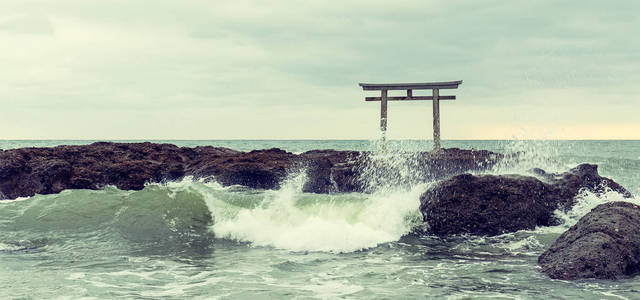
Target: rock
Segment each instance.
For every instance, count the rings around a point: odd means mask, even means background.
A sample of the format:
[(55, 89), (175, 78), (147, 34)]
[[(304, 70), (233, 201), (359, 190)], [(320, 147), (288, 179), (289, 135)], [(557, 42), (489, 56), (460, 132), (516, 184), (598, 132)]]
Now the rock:
[(307, 180), (303, 188), (303, 192), (324, 193), (347, 192), (357, 192), (362, 191), (362, 187), (360, 183), (360, 166), (364, 163), (364, 159), (368, 154), (355, 151), (315, 150), (303, 152), (300, 156), (301, 166), (307, 169)]
[(186, 174), (192, 174), (196, 177), (205, 177), (212, 176), (220, 183), (225, 186), (232, 185), (242, 185), (253, 188), (268, 189), (278, 188), (280, 181), (286, 177), (289, 169), (295, 164), (297, 156), (293, 154), (280, 149), (273, 148), (264, 150), (255, 150), (247, 153), (234, 151), (223, 151), (205, 155), (199, 158), (196, 163), (188, 164)]
[[(238, 185), (262, 189), (274, 189), (279, 187), (281, 181), (296, 170), (307, 170), (307, 181), (303, 188), (305, 192), (323, 193), (340, 192), (361, 192), (367, 188), (362, 179), (363, 171), (370, 162), (373, 154), (369, 152), (322, 150), (314, 150), (297, 155), (277, 148), (244, 152), (219, 147), (203, 146), (192, 148), (175, 146), (170, 144), (97, 142), (89, 145), (13, 149), (0, 152), (0, 199), (43, 194), (56, 193), (64, 189), (98, 189), (110, 184), (124, 190), (140, 190), (146, 183), (178, 180), (186, 176), (192, 176), (196, 178), (212, 178), (225, 186)], [(426, 180), (473, 170), (482, 170), (495, 165), (502, 155), (484, 151), (446, 149), (436, 154), (426, 152), (407, 155), (407, 159), (416, 169), (420, 177)]]
[(494, 235), (526, 229), (533, 229), (538, 225), (554, 225), (553, 212), (558, 206), (551, 198), (550, 186), (533, 177), (515, 175), (507, 176), (486, 175), (476, 176), (469, 174), (463, 174), (451, 178), (440, 183), (435, 187), (425, 192), (421, 197), (421, 211), (423, 215), (423, 220), (429, 224), (429, 232), (438, 235), (463, 234), (484, 235)]
[(33, 166), (33, 172), (40, 175), (39, 182), (42, 186), (38, 187), (48, 193), (57, 193), (66, 188), (69, 184), (69, 179), (72, 173), (72, 168), (70, 163), (60, 159), (54, 159), (50, 160), (38, 161)]
[(569, 280), (586, 278), (607, 279), (618, 279), (624, 276), (631, 276), (640, 273), (640, 207), (636, 204), (625, 202), (609, 202), (598, 206), (579, 220), (577, 224), (573, 226), (559, 237), (550, 248), (540, 255), (538, 262), (545, 274), (552, 278)]
[(531, 230), (538, 226), (550, 226), (559, 223), (553, 216), (555, 210), (561, 207), (569, 210), (574, 203), (574, 198), (582, 188), (595, 192), (603, 192), (607, 186), (627, 197), (632, 196), (629, 192), (612, 180), (599, 176), (595, 165), (583, 164), (563, 174), (548, 174), (548, 182), (544, 182), (535, 177), (514, 175), (474, 175), (468, 174), (458, 175), (438, 183), (422, 195), (420, 208), (424, 221), (428, 223), (430, 233), (438, 235), (463, 234), (482, 235), (495, 235), (527, 229)]
[(568, 202), (560, 204), (568, 208), (572, 207), (574, 203), (574, 196), (578, 194), (581, 189), (585, 189), (598, 194), (604, 193), (608, 190), (612, 190), (621, 194), (628, 199), (632, 194), (619, 184), (608, 178), (602, 177), (598, 174), (597, 165), (589, 164), (581, 164), (568, 172), (560, 174), (551, 173), (547, 173), (543, 170), (537, 168), (532, 170), (533, 173), (540, 177), (546, 182), (552, 184), (562, 198)]

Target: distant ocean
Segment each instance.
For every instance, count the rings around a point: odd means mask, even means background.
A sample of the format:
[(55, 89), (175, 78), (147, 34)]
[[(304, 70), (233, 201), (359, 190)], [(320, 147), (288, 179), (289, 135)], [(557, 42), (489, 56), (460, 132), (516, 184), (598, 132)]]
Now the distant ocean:
[[(179, 299), (310, 299), (356, 298), (365, 299), (447, 298), (522, 299), (579, 298), (584, 299), (639, 299), (640, 278), (614, 281), (585, 280), (573, 282), (552, 280), (539, 272), (537, 257), (564, 231), (592, 208), (607, 201), (623, 200), (620, 195), (612, 192), (599, 196), (585, 192), (578, 196), (578, 204), (570, 211), (556, 214), (566, 222), (562, 225), (489, 237), (452, 237), (418, 236), (410, 234), (412, 228), (420, 223), (419, 197), (433, 182), (423, 182), (410, 186), (381, 185), (373, 194), (350, 193), (324, 195), (301, 193), (305, 173), (292, 173), (279, 190), (256, 190), (237, 186), (223, 187), (214, 182), (202, 182), (189, 179), (165, 184), (150, 184), (142, 191), (122, 191), (110, 186), (102, 190), (66, 190), (59, 194), (0, 201), (0, 299), (98, 298)], [(597, 163), (601, 175), (611, 178), (630, 190), (637, 202), (640, 197), (640, 141), (442, 141), (443, 147), (484, 149), (502, 153), (524, 152), (522, 161), (501, 164), (489, 174), (526, 174), (533, 166), (554, 172), (565, 171), (581, 163)], [(314, 149), (358, 150), (377, 150), (377, 142), (361, 140), (164, 140), (152, 142), (192, 147), (208, 145), (246, 151), (276, 147), (296, 153)], [(0, 140), (0, 149), (88, 144), (94, 141), (79, 140)], [(389, 148), (396, 151), (426, 151), (432, 148), (431, 140), (390, 141)], [(411, 170), (404, 170), (399, 176), (412, 177)], [(392, 157), (390, 163), (403, 165)], [(382, 182), (385, 178), (370, 178)]]

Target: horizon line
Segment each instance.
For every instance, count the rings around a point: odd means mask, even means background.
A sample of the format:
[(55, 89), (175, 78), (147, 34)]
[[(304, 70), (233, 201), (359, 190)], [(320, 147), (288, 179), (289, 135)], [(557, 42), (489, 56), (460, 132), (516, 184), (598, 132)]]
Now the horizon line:
[[(300, 138), (269, 138), (265, 139), (255, 138), (233, 138), (193, 139), (167, 138), (154, 138), (150, 139), (146, 138), (111, 138), (107, 139), (99, 138), (95, 139), (81, 138), (58, 138), (60, 139), (50, 138), (37, 139), (31, 138), (27, 138), (25, 139), (0, 139), (0, 141), (376, 141), (380, 139), (339, 139), (333, 139)], [(493, 139), (480, 138), (476, 139), (443, 139), (440, 141), (640, 141), (640, 139), (611, 138), (597, 139), (593, 138), (577, 139), (557, 139), (553, 138), (549, 139), (527, 138), (521, 139), (522, 138), (503, 139), (505, 138)], [(434, 141), (431, 139), (405, 138), (398, 139), (386, 139), (389, 141)]]

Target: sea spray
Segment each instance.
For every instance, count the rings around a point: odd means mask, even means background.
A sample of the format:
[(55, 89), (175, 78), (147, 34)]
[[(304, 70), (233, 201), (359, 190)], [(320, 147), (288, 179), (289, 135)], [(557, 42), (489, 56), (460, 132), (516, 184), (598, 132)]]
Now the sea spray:
[[(505, 147), (505, 159), (487, 172), (495, 175), (510, 174), (535, 175), (531, 170), (534, 168), (540, 168), (549, 173), (560, 173), (565, 172), (579, 164), (563, 159), (557, 141), (531, 141), (515, 140), (508, 141)], [(605, 188), (605, 193), (596, 193), (583, 189), (579, 194), (575, 196), (575, 203), (569, 210), (561, 207), (554, 212), (555, 217), (559, 219), (561, 224), (557, 226), (547, 227), (539, 227), (537, 230), (544, 232), (550, 231), (560, 233), (576, 223), (582, 217), (598, 205), (611, 201), (637, 201), (633, 198), (624, 198), (621, 194)], [(570, 147), (577, 152), (585, 152), (577, 144)], [(609, 159), (610, 163), (616, 159)], [(591, 162), (598, 164), (600, 162)]]
[[(306, 179), (305, 170), (294, 171), (281, 185), (281, 189), (274, 191), (264, 191), (264, 198), (258, 207), (240, 209), (234, 217), (216, 219), (213, 230), (217, 238), (228, 238), (249, 242), (255, 246), (269, 246), (296, 251), (315, 251), (348, 252), (373, 247), (382, 243), (396, 241), (420, 221), (419, 206), (419, 197), (428, 186), (416, 171), (419, 167), (416, 153), (398, 150), (381, 149), (369, 154), (366, 165), (362, 171), (361, 181), (368, 194), (348, 193), (340, 195), (322, 195), (301, 193)], [(219, 209), (214, 204), (213, 211)]]
[(421, 153), (427, 150), (417, 148), (413, 145), (401, 142), (393, 143), (383, 143), (379, 141), (373, 142), (375, 151), (370, 152), (366, 155), (359, 180), (364, 189), (370, 193), (383, 192), (391, 192), (401, 190), (410, 190), (417, 185), (430, 182), (428, 174), (424, 172), (428, 166), (421, 165), (425, 162), (419, 158)]
[(585, 215), (598, 205), (613, 201), (624, 201), (638, 204), (638, 200), (634, 198), (625, 198), (624, 195), (609, 189), (602, 193), (596, 193), (583, 189), (575, 198), (575, 203), (570, 210), (565, 210), (560, 208), (555, 211), (555, 216), (562, 221), (561, 225), (557, 226), (556, 230), (565, 230), (574, 225)]
[(553, 141), (532, 141), (515, 140), (506, 142), (504, 147), (505, 157), (493, 168), (487, 172), (495, 175), (506, 174), (531, 174), (531, 169), (535, 168), (539, 168), (549, 172), (562, 172), (568, 170), (568, 166), (558, 159), (558, 148)]

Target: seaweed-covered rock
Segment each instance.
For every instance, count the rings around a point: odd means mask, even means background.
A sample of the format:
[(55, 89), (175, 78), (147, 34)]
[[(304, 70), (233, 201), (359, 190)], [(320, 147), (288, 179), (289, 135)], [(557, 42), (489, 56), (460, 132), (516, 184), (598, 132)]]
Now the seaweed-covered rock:
[(617, 279), (623, 276), (630, 276), (640, 273), (640, 207), (636, 204), (621, 201), (601, 204), (583, 217), (573, 226), (559, 237), (550, 248), (539, 257), (538, 262), (545, 274), (552, 278), (559, 279), (578, 279), (585, 278), (608, 279)]

